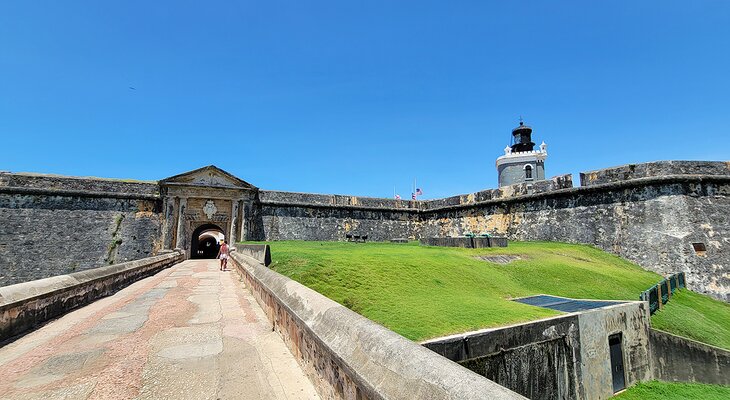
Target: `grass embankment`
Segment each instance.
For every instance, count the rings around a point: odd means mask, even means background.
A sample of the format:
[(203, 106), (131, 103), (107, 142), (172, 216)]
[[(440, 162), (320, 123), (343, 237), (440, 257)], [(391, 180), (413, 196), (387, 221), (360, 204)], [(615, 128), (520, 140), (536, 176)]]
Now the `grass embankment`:
[[(412, 340), (420, 340), (455, 333), (543, 318), (560, 314), (555, 311), (514, 302), (508, 299), (542, 293), (577, 298), (636, 300), (641, 292), (660, 280), (660, 276), (642, 269), (634, 264), (590, 246), (547, 242), (511, 242), (508, 248), (482, 249), (469, 249), (420, 246), (416, 243), (402, 244), (379, 243), (311, 242), (271, 242), (273, 262), (272, 268)], [(673, 297), (663, 310), (654, 317), (657, 328), (730, 349), (730, 307), (726, 304), (692, 292)], [(504, 265), (484, 261), (476, 257), (496, 254), (518, 255), (524, 258)]]
[(613, 399), (620, 400), (680, 400), (692, 399), (713, 400), (723, 400), (730, 399), (730, 386), (725, 386), (704, 384), (686, 383), (673, 383), (667, 382), (654, 381), (635, 385), (618, 395), (613, 397)]

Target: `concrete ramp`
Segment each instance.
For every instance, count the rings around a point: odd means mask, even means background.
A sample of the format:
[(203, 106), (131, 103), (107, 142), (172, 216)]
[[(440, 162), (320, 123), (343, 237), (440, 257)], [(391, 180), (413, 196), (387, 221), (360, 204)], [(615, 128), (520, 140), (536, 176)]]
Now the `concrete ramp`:
[(234, 273), (219, 271), (217, 260), (189, 260), (135, 283), (113, 295), (70, 313), (0, 348), (0, 391), (3, 399), (195, 399), (317, 399), (317, 394), (278, 334), (273, 331), (265, 315)]

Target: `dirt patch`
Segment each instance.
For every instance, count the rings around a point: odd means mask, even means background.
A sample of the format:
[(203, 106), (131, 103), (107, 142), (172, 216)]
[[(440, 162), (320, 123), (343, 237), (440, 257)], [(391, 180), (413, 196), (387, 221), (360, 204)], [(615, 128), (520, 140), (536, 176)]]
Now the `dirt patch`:
[(512, 262), (518, 260), (525, 259), (528, 257), (521, 255), (490, 255), (486, 256), (479, 256), (475, 258), (492, 263), (500, 264), (502, 265), (506, 265)]

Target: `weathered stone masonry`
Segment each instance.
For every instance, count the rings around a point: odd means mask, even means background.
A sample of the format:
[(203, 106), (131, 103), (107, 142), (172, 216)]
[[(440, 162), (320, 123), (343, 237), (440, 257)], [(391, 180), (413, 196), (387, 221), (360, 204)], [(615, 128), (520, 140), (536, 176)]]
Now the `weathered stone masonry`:
[[(645, 163), (641, 169), (651, 171), (643, 176), (629, 175), (630, 166), (582, 174), (583, 187), (568, 188), (563, 177), (554, 180), (546, 190), (527, 191), (524, 185), (514, 185), (509, 196), (493, 191), (481, 192), (456, 205), (442, 205), (422, 211), (423, 225), (419, 234), (423, 236), (446, 236), (462, 234), (467, 231), (496, 233), (514, 240), (543, 240), (593, 244), (598, 247), (633, 261), (645, 268), (665, 275), (681, 271), (687, 272), (689, 285), (695, 291), (704, 292), (726, 301), (730, 300), (730, 231), (730, 176), (726, 163), (682, 163)], [(704, 252), (696, 252), (693, 245), (698, 243), (707, 248)], [(691, 174), (693, 165), (705, 174)], [(593, 176), (593, 182), (588, 182), (589, 176)]]
[(686, 271), (691, 289), (730, 300), (730, 216), (730, 169), (725, 162), (655, 162), (582, 173), (580, 187), (573, 187), (570, 174), (548, 180), (429, 201), (409, 201), (348, 196), (264, 191), (212, 166), (155, 182), (131, 182), (91, 178), (76, 178), (23, 174), (0, 173), (0, 286), (153, 255), (162, 249), (183, 248), (189, 256), (194, 230), (211, 225), (218, 227), (231, 240), (343, 240), (346, 233), (368, 235), (369, 240), (386, 240), (397, 237), (460, 236), (467, 232), (503, 234), (513, 240), (550, 240), (592, 244), (663, 274)]
[(157, 253), (163, 248), (160, 239), (160, 227), (162, 223), (159, 204), (159, 188), (156, 183), (142, 182), (135, 183), (110, 180), (12, 174), (0, 174), (0, 286), (23, 282), (148, 257)]

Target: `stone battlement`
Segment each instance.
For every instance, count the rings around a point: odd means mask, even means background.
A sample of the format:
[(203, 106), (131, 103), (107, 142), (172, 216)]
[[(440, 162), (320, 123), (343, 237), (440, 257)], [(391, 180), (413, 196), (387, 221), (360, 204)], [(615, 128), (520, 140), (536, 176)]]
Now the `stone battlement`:
[(669, 176), (693, 175), (706, 176), (730, 176), (730, 162), (718, 161), (719, 162), (697, 161), (659, 161), (637, 164), (631, 164), (599, 170), (583, 172), (580, 175), (581, 186), (592, 186), (602, 184), (619, 182), (636, 179)]
[(0, 172), (0, 190), (20, 189), (29, 192), (38, 191), (74, 194), (74, 192), (116, 195), (124, 195), (159, 196), (159, 184), (155, 181), (141, 181), (88, 177), (76, 177), (46, 174)]
[(398, 200), (394, 199), (328, 194), (318, 194), (294, 192), (271, 191), (259, 190), (259, 200), (263, 205), (306, 206), (338, 207), (349, 206), (363, 208), (402, 209), (418, 209), (418, 205), (421, 201)]

